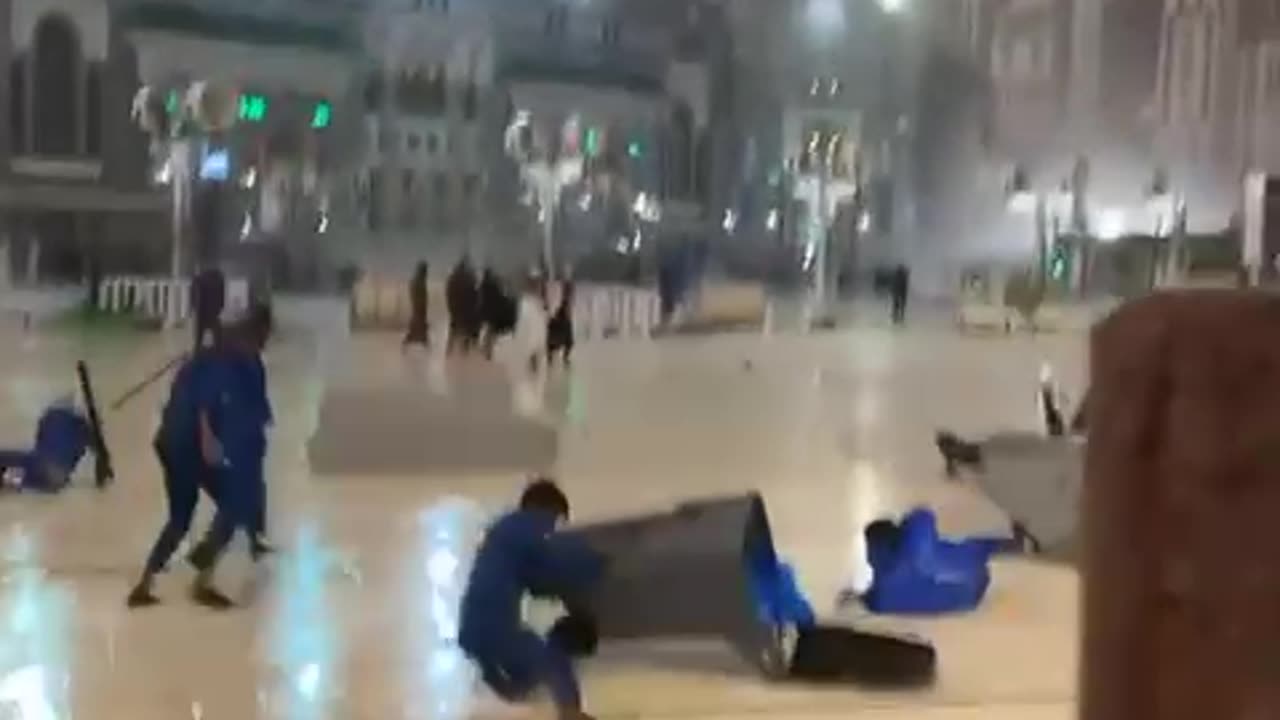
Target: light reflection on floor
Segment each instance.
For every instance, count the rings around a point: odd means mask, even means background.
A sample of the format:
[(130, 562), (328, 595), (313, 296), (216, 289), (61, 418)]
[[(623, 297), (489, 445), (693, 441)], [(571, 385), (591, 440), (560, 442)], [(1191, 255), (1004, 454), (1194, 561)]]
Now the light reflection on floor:
[(406, 708), (408, 717), (450, 719), (466, 717), (469, 713), (475, 684), (475, 672), (457, 645), (460, 605), (476, 544), (487, 522), (485, 511), (476, 503), (457, 497), (442, 500), (422, 512), (417, 526), (422, 550), (415, 557), (421, 561), (410, 575), (419, 586), (414, 595), (425, 600), (425, 607), (410, 626), (414, 639), (414, 654), (420, 660), (416, 665), (423, 676), (407, 686), (423, 689), (413, 706)]
[(0, 587), (0, 708), (18, 720), (57, 720), (71, 716), (70, 691), (72, 658), (68, 656), (73, 650), (68, 625), (73, 599), (68, 589), (53, 583), (39, 561), (34, 540), (21, 525), (10, 528), (3, 541), (4, 572)]
[(341, 653), (341, 630), (344, 621), (334, 610), (329, 594), (338, 580), (331, 576), (339, 567), (334, 552), (328, 547), (315, 523), (304, 523), (290, 539), (290, 552), (275, 563), (273, 582), (279, 586), (272, 595), (274, 620), (269, 623), (270, 642), (269, 659), (281, 682), (258, 700), (267, 716), (293, 720), (320, 720), (332, 717), (331, 710), (334, 701), (344, 693), (344, 679), (336, 666)]

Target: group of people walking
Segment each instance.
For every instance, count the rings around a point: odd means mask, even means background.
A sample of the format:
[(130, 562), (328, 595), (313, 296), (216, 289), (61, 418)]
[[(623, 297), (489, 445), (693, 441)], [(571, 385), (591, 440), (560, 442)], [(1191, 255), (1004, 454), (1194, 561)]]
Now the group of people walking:
[[(544, 360), (550, 364), (559, 358), (566, 365), (570, 362), (574, 341), (572, 308), (574, 300), (573, 282), (567, 279), (549, 283), (544, 274), (534, 272), (525, 278), (522, 290), (516, 297), (509, 293), (504, 282), (494, 270), (487, 268), (478, 275), (468, 259), (462, 258), (446, 279), (445, 296), (449, 321), (446, 349), (447, 355), (466, 355), (476, 351), (491, 359), (498, 339), (510, 335), (522, 354), (527, 355), (531, 370), (536, 370)], [(428, 294), (429, 265), (423, 261), (417, 267), (409, 286), (410, 306), (410, 321), (404, 345), (429, 345)]]

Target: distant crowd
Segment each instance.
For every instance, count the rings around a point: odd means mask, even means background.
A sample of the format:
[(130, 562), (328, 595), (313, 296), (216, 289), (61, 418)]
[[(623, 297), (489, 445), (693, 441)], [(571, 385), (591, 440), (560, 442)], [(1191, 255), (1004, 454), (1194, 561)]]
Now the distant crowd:
[[(531, 370), (537, 370), (544, 360), (549, 364), (558, 359), (568, 365), (574, 346), (573, 316), (574, 284), (566, 277), (557, 281), (549, 280), (543, 272), (530, 272), (517, 292), (512, 292), (496, 272), (488, 267), (478, 274), (468, 259), (464, 258), (453, 267), (446, 281), (445, 296), (449, 321), (446, 349), (447, 355), (464, 355), (476, 352), (491, 359), (497, 340), (509, 335), (519, 350), (527, 359)], [(430, 332), (428, 317), (428, 264), (424, 262), (418, 265), (409, 287), (411, 311), (409, 327), (404, 340), (405, 345), (428, 345)]]

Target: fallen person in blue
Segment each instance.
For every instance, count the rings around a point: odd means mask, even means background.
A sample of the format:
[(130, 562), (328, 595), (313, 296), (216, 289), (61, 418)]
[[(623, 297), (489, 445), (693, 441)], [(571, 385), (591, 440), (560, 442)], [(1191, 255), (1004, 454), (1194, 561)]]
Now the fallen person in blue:
[(874, 613), (908, 615), (930, 615), (971, 611), (981, 604), (990, 582), (989, 560), (994, 554), (1020, 551), (1021, 544), (1018, 538), (993, 538), (977, 537), (960, 540), (947, 540), (939, 536), (935, 514), (927, 509), (916, 509), (905, 516), (900, 523), (884, 520), (873, 522), (865, 530), (868, 560), (874, 573), (871, 587), (859, 597), (867, 609)]
[(89, 419), (77, 409), (70, 398), (63, 398), (48, 407), (38, 421), (34, 446), (29, 449), (0, 449), (0, 473), (5, 491), (58, 493), (68, 485), (76, 468), (92, 446), (92, 430)]
[(539, 479), (528, 486), (522, 495), (518, 509), (501, 517), (489, 528), (475, 558), (461, 608), (459, 643), (462, 650), (478, 665), (484, 683), (502, 699), (511, 702), (527, 700), (540, 685), (549, 689), (561, 720), (590, 719), (582, 710), (581, 694), (571, 658), (572, 649), (563, 647), (554, 637), (544, 638), (535, 633), (522, 622), (521, 607), (525, 595), (563, 600), (577, 596), (600, 577), (604, 569), (604, 559), (590, 549), (556, 534), (557, 527), (569, 517), (569, 501), (551, 480)]

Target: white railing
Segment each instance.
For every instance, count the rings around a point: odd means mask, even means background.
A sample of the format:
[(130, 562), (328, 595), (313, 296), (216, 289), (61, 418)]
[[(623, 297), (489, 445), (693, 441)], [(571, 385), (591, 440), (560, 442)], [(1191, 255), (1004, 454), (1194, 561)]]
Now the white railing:
[(648, 339), (661, 322), (661, 304), (657, 292), (648, 289), (619, 286), (588, 285), (575, 288), (574, 318), (576, 341), (588, 341), (609, 338), (634, 339)]
[[(648, 339), (660, 323), (660, 301), (655, 290), (623, 286), (580, 284), (575, 287), (574, 315), (575, 338), (579, 343), (610, 338), (629, 339)], [(385, 277), (365, 277), (352, 292), (350, 317), (355, 328), (401, 330), (407, 325), (409, 310), (407, 278)], [(447, 323), (443, 283), (434, 281), (429, 288), (429, 303), (432, 323)]]
[[(102, 280), (97, 299), (97, 307), (105, 312), (135, 315), (149, 319), (160, 320), (171, 318), (186, 320), (192, 315), (190, 280), (139, 276), (111, 276)], [(249, 292), (247, 280), (242, 278), (228, 278), (226, 288), (226, 299), (225, 312), (232, 314), (241, 312), (248, 306)]]

